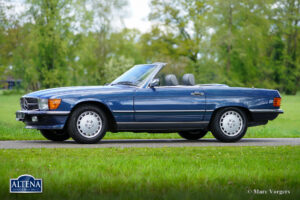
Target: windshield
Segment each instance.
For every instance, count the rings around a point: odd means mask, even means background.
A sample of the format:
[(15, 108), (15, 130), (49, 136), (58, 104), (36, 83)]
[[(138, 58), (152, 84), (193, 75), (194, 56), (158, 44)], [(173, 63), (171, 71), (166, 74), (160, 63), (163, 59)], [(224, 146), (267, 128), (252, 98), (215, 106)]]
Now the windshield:
[(154, 70), (156, 66), (156, 65), (151, 64), (147, 65), (137, 65), (132, 68), (123, 74), (112, 82), (111, 85), (121, 84), (128, 85), (134, 85), (136, 86), (143, 82)]

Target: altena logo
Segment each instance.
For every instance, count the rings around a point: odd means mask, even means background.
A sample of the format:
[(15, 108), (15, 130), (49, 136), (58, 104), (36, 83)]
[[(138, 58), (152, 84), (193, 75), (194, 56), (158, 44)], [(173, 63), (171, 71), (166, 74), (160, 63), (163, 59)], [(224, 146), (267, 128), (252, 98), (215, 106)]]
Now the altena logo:
[(36, 179), (32, 176), (27, 174), (25, 174), (20, 176), (16, 179), (10, 179), (10, 193), (42, 193), (42, 179)]

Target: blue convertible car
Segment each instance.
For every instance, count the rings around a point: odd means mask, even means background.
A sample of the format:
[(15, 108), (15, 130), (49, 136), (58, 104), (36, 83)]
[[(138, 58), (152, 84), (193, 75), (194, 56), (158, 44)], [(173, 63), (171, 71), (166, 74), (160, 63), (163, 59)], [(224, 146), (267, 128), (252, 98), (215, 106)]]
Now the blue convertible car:
[(116, 132), (122, 131), (158, 133), (178, 132), (184, 138), (190, 140), (196, 140), (202, 137), (210, 130), (217, 140), (225, 142), (234, 142), (240, 140), (245, 134), (248, 127), (266, 124), (270, 120), (274, 119), (283, 112), (280, 108), (281, 97), (277, 90), (231, 87), (221, 84), (196, 84), (192, 74), (185, 74), (181, 77), (177, 77), (168, 71), (169, 66), (164, 63), (137, 65), (106, 86), (70, 87), (48, 89), (27, 94), (20, 99), (22, 109), (16, 113), (16, 118), (26, 124), (26, 128), (38, 129), (47, 139), (55, 141), (62, 141), (72, 137), (77, 143), (96, 143), (103, 138), (107, 131)]

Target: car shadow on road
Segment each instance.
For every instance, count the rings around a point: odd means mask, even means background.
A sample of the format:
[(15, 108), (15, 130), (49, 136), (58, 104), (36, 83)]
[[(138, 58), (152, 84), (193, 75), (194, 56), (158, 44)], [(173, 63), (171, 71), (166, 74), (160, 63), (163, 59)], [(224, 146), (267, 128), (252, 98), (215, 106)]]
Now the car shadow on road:
[[(177, 139), (143, 139), (135, 140), (137, 139), (115, 140), (103, 140), (99, 142), (99, 144), (103, 143), (103, 144), (122, 143), (224, 143), (212, 138), (210, 139), (191, 140)], [(260, 140), (254, 139), (242, 139), (242, 140), (233, 143), (248, 143), (259, 142), (261, 143), (270, 142), (273, 140), (263, 139), (258, 139)]]
[[(219, 143), (226, 144), (224, 143), (212, 138), (208, 138), (206, 139), (194, 140), (174, 139), (106, 139), (102, 140), (96, 144), (147, 144), (147, 143), (151, 144), (167, 143), (169, 144), (174, 143), (172, 144), (181, 143)], [(244, 138), (237, 142), (232, 143), (230, 144), (247, 143), (258, 143), (275, 142), (270, 138)], [(75, 140), (70, 140), (59, 142), (50, 141), (46, 140), (40, 141), (42, 140), (36, 141), (38, 140), (33, 140), (31, 141), (27, 141), (31, 143), (50, 144), (48, 143), (55, 144), (79, 144), (74, 141)], [(226, 143), (229, 144), (231, 143)]]

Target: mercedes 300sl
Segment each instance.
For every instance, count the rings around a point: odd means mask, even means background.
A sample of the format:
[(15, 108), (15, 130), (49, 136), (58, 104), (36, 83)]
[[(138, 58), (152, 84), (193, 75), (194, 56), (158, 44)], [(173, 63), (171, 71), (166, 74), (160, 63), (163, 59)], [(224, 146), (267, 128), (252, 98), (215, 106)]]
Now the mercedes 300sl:
[(55, 141), (63, 141), (72, 137), (77, 143), (96, 143), (104, 137), (107, 131), (116, 132), (128, 131), (132, 132), (169, 133), (177, 132), (182, 137), (188, 140), (199, 140), (210, 130), (216, 139), (223, 142), (234, 142), (240, 140), (245, 134), (248, 127), (267, 124), (268, 120), (274, 120), (279, 114), (284, 112), (280, 109), (281, 96), (277, 90), (233, 87), (222, 84), (195, 84), (194, 74), (185, 74), (179, 77), (168, 72), (168, 66), (164, 63), (154, 63), (150, 64), (136, 65), (111, 83), (104, 86), (66, 87), (42, 90), (24, 95), (20, 100), (22, 110), (16, 112), (16, 119), (25, 123), (27, 128), (38, 129), (45, 138)]

